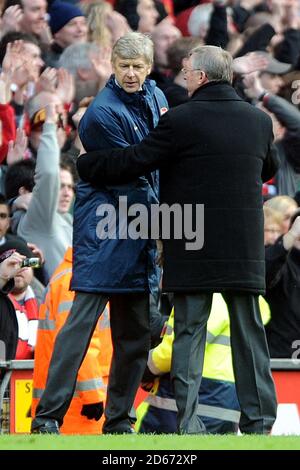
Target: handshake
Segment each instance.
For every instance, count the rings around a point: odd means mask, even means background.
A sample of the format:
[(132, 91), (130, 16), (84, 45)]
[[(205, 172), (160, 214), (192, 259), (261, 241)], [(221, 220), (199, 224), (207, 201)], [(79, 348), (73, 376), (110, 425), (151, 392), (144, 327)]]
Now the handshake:
[(99, 421), (104, 411), (103, 402), (97, 402), (99, 403), (90, 404), (86, 404), (82, 406), (81, 414), (82, 416), (86, 416), (89, 420), (95, 419), (95, 421)]

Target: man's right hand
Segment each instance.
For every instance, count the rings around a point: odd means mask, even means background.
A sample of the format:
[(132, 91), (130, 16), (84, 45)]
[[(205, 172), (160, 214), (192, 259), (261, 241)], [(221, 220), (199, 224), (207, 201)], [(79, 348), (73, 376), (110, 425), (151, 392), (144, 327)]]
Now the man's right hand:
[(97, 402), (99, 403), (87, 404), (83, 405), (82, 407), (81, 414), (82, 416), (86, 416), (89, 420), (95, 419), (95, 421), (99, 421), (104, 411), (103, 402)]

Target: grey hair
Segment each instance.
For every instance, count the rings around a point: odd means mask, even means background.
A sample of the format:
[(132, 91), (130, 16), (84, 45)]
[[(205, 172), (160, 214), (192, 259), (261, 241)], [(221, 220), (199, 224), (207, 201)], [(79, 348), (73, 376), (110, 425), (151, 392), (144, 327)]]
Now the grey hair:
[(143, 57), (147, 64), (151, 65), (153, 63), (154, 51), (154, 46), (152, 41), (149, 36), (141, 33), (135, 32), (131, 32), (126, 34), (117, 40), (113, 47), (112, 52), (112, 62), (115, 62), (116, 58), (119, 57), (123, 59), (135, 59), (139, 57)]
[(232, 83), (233, 75), (233, 59), (229, 52), (225, 51), (220, 47), (207, 45), (205, 46), (198, 46), (194, 48), (190, 51), (189, 55), (192, 59), (193, 68), (203, 70), (206, 74), (209, 81), (221, 81), (225, 80)]
[(98, 45), (94, 43), (87, 43), (83, 43), (75, 44), (71, 45), (66, 48), (61, 55), (59, 61), (58, 66), (67, 69), (72, 75), (76, 76), (79, 68), (87, 69), (91, 69), (93, 66), (90, 57), (91, 53), (98, 54), (100, 53), (100, 49)]

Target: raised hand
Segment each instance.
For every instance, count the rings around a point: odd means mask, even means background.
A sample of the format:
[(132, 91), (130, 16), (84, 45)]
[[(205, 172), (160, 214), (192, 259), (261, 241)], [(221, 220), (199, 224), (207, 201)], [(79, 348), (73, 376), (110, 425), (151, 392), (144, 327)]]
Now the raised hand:
[(62, 68), (60, 68), (57, 72), (57, 78), (58, 82), (57, 83), (56, 94), (58, 95), (62, 102), (68, 104), (72, 102), (74, 98), (75, 94), (75, 84), (73, 75), (69, 73), (66, 69)]
[(53, 93), (56, 91), (57, 81), (58, 76), (57, 78), (58, 72), (57, 74), (57, 69), (49, 67), (47, 67), (42, 73), (39, 78), (36, 85), (36, 93), (38, 93), (42, 91), (45, 91)]
[(255, 72), (245, 76), (243, 80), (245, 87), (244, 91), (247, 96), (252, 99), (258, 99), (261, 94), (265, 91), (262, 85), (257, 72)]
[(28, 139), (23, 129), (19, 128), (18, 128), (16, 132), (16, 140), (14, 141), (9, 141), (8, 145), (7, 164), (10, 165), (24, 159), (24, 158), (28, 143)]
[(4, 35), (9, 32), (14, 31), (19, 31), (20, 29), (20, 21), (22, 20), (23, 16), (23, 12), (19, 5), (14, 5), (9, 7), (8, 7), (3, 14), (2, 19), (1, 27), (1, 31), (2, 35)]
[(264, 70), (267, 66), (269, 62), (267, 58), (260, 54), (255, 52), (248, 53), (244, 56), (234, 59), (233, 64), (233, 68), (235, 73), (245, 75), (243, 74), (248, 74), (253, 72), (258, 71)]
[(93, 65), (95, 71), (99, 79), (99, 88), (102, 88), (105, 84), (109, 78), (112, 73), (111, 58), (111, 48), (107, 47), (105, 48), (101, 48), (101, 52), (97, 54), (91, 54), (91, 61)]
[(10, 74), (3, 72), (1, 73), (0, 74), (0, 104), (4, 105), (10, 102), (11, 98), (11, 87), (10, 89), (11, 82), (11, 78)]
[(6, 48), (6, 52), (2, 63), (2, 69), (4, 72), (11, 73), (16, 69), (23, 64), (24, 61), (23, 56), (23, 40), (17, 40), (12, 43), (8, 43)]

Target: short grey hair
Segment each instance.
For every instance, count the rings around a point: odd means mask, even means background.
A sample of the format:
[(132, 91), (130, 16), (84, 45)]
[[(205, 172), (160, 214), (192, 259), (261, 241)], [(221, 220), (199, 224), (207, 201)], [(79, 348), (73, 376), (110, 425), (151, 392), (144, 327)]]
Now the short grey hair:
[(77, 71), (79, 68), (86, 69), (91, 69), (93, 66), (90, 55), (92, 54), (100, 54), (100, 49), (98, 45), (94, 43), (87, 43), (82, 43), (70, 45), (64, 50), (59, 59), (58, 66), (67, 69), (73, 76), (77, 76)]
[(126, 34), (117, 40), (113, 47), (112, 52), (112, 62), (115, 62), (116, 58), (118, 57), (122, 59), (135, 59), (139, 57), (143, 57), (147, 64), (151, 65), (153, 63), (154, 51), (154, 46), (152, 41), (149, 36), (141, 33), (135, 32), (131, 32)]
[(193, 68), (196, 69), (203, 70), (206, 74), (209, 81), (227, 81), (232, 83), (233, 75), (233, 59), (230, 53), (222, 49), (221, 47), (207, 45), (205, 46), (198, 46), (194, 48), (190, 51), (189, 55), (192, 59)]

